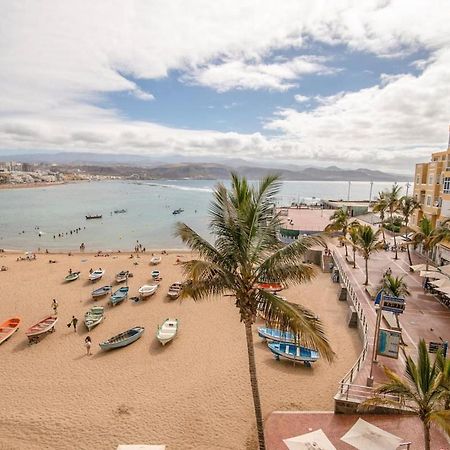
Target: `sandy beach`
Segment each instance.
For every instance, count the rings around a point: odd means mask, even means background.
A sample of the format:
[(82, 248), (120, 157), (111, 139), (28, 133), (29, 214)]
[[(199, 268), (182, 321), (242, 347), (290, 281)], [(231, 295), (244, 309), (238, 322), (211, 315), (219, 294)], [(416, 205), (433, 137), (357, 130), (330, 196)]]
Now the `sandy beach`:
[[(7, 272), (0, 272), (1, 293), (0, 321), (16, 315), (23, 317), (21, 329), (0, 347), (1, 365), (0, 386), (3, 404), (0, 413), (0, 449), (115, 449), (119, 443), (165, 443), (169, 449), (252, 449), (254, 441), (254, 417), (248, 371), (244, 330), (231, 297), (197, 303), (191, 300), (171, 301), (165, 296), (169, 285), (182, 278), (176, 252), (165, 256), (158, 268), (163, 276), (158, 292), (147, 300), (135, 303), (129, 300), (115, 307), (106, 306), (107, 297), (94, 302), (89, 294), (93, 289), (112, 282), (115, 274), (121, 270), (130, 270), (134, 276), (129, 280), (130, 296), (137, 295), (138, 287), (150, 282), (150, 253), (133, 260), (125, 253), (98, 258), (92, 254), (40, 254), (35, 261), (16, 261), (18, 254), (0, 254), (0, 264), (8, 267)], [(319, 273), (312, 283), (282, 291), (283, 295), (314, 310), (323, 321), (337, 358), (332, 365), (320, 360), (311, 368), (275, 360), (255, 332), (255, 348), (263, 411), (265, 415), (277, 409), (308, 410), (333, 410), (333, 399), (339, 380), (355, 362), (361, 347), (357, 331), (346, 326), (347, 304), (337, 300), (337, 286), (331, 282), (329, 274)], [(29, 345), (24, 330), (50, 312), (53, 297), (59, 301), (59, 320), (55, 333), (47, 335), (36, 345)], [(146, 328), (143, 337), (131, 346), (109, 352), (101, 351), (98, 343), (137, 324)], [(84, 313), (94, 304), (105, 305), (106, 320), (89, 333), (93, 342), (93, 356), (85, 356), (84, 338), (89, 334), (83, 323)], [(176, 339), (163, 348), (155, 337), (156, 327), (169, 317), (179, 318), (180, 330)], [(106, 268), (104, 278), (94, 284), (88, 281), (89, 268)], [(82, 271), (79, 279), (71, 283), (62, 282), (69, 269)], [(73, 314), (79, 319), (78, 332), (66, 326)], [(49, 259), (56, 260), (56, 264), (49, 264)]]

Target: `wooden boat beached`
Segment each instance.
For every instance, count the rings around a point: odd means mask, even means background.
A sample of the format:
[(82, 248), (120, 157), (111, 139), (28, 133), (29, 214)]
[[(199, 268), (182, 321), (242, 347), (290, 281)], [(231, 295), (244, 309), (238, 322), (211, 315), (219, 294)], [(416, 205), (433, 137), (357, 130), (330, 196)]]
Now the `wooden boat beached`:
[(95, 281), (101, 279), (104, 274), (105, 274), (105, 270), (100, 268), (96, 270), (89, 274), (89, 280), (91, 281)]
[(103, 321), (105, 317), (104, 312), (104, 307), (102, 306), (93, 306), (90, 310), (85, 313), (84, 322), (86, 327), (89, 331), (94, 327)]
[(38, 342), (39, 338), (43, 335), (48, 332), (54, 332), (54, 328), (57, 321), (58, 321), (58, 317), (55, 315), (49, 315), (39, 321), (28, 329), (25, 333), (29, 340), (30, 344)]
[(118, 273), (117, 273), (115, 277), (116, 283), (121, 283), (127, 281), (127, 280), (129, 276), (129, 271), (122, 271)]
[(70, 282), (75, 280), (79, 278), (80, 273), (78, 270), (77, 272), (73, 272), (66, 275), (64, 279), (66, 283), (67, 282)]
[(153, 280), (157, 281), (161, 279), (161, 275), (159, 270), (154, 270), (151, 272), (151, 276)]
[(158, 284), (153, 284), (155, 285), (144, 285), (140, 287), (138, 291), (140, 295), (141, 299), (146, 298), (154, 294), (157, 290), (159, 286)]
[(0, 344), (4, 342), (12, 336), (19, 328), (19, 326), (21, 322), (21, 318), (19, 317), (13, 317), (6, 320), (2, 323), (0, 325)]
[(158, 327), (158, 330), (156, 336), (162, 345), (166, 344), (175, 338), (178, 330), (178, 319), (166, 319), (162, 325)]
[(142, 335), (144, 331), (144, 327), (137, 326), (132, 328), (109, 339), (99, 344), (103, 350), (107, 350), (126, 346), (134, 342), (139, 339)]
[(274, 355), (277, 360), (282, 357), (295, 362), (302, 362), (309, 367), (311, 363), (315, 362), (319, 359), (319, 355), (317, 351), (308, 348), (287, 343), (277, 342), (269, 342), (268, 345), (269, 348)]
[(167, 294), (169, 298), (173, 300), (177, 299), (180, 295), (183, 287), (183, 283), (179, 282), (175, 282), (170, 286)]
[(272, 341), (287, 343), (294, 343), (296, 342), (294, 334), (290, 332), (286, 332), (279, 329), (262, 327), (258, 327), (258, 335), (264, 339)]
[(105, 295), (111, 292), (112, 290), (112, 286), (110, 285), (106, 285), (92, 291), (91, 294), (91, 295), (94, 299)]
[(114, 306), (119, 303), (123, 301), (128, 295), (129, 287), (125, 286), (126, 287), (121, 287), (114, 292), (110, 299), (110, 302), (112, 306)]
[(257, 283), (256, 287), (259, 289), (265, 290), (265, 291), (273, 293), (283, 290), (283, 285), (280, 283), (275, 282), (273, 283)]
[(162, 259), (160, 256), (153, 256), (150, 261), (151, 266), (152, 265), (156, 265), (160, 263)]

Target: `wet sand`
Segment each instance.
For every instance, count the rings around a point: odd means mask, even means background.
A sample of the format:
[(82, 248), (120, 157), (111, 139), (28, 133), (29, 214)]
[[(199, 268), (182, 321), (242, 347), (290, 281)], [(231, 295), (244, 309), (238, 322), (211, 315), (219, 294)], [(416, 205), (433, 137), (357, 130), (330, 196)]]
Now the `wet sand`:
[[(139, 287), (150, 282), (150, 254), (129, 260), (129, 253), (100, 258), (90, 254), (64, 254), (38, 255), (36, 261), (16, 261), (18, 254), (0, 254), (0, 265), (8, 266), (8, 271), (0, 273), (1, 296), (0, 305), (0, 321), (17, 314), (23, 318), (21, 329), (0, 347), (1, 366), (0, 387), (3, 405), (0, 411), (0, 449), (115, 449), (119, 443), (165, 443), (169, 449), (252, 449), (254, 441), (254, 419), (244, 330), (231, 297), (195, 303), (191, 300), (171, 301), (165, 296), (171, 282), (182, 279), (180, 266), (176, 264), (177, 252), (164, 257), (157, 267), (163, 275), (158, 292), (147, 300), (136, 303), (128, 300), (115, 307), (106, 306), (107, 298), (93, 301), (89, 293), (95, 288), (111, 282), (119, 270), (129, 270), (135, 275), (129, 279), (130, 296), (136, 295)], [(336, 362), (331, 365), (320, 359), (311, 369), (285, 361), (276, 361), (255, 332), (255, 348), (263, 411), (266, 417), (272, 410), (333, 410), (333, 400), (340, 378), (350, 369), (362, 348), (356, 330), (346, 327), (347, 304), (337, 301), (337, 286), (331, 282), (329, 274), (319, 273), (312, 283), (282, 291), (283, 295), (314, 310), (323, 321), (337, 356)], [(51, 311), (52, 298), (59, 301), (59, 321), (55, 332), (44, 337), (38, 344), (29, 346), (24, 332), (31, 325)], [(137, 324), (146, 327), (143, 337), (131, 346), (109, 352), (101, 351), (98, 343)], [(106, 320), (91, 331), (93, 356), (85, 356), (84, 338), (89, 334), (83, 323), (84, 313), (94, 304), (105, 305)], [(169, 317), (179, 318), (180, 327), (177, 338), (163, 348), (155, 338), (156, 326)], [(104, 279), (93, 284), (87, 280), (89, 268), (106, 268)], [(79, 279), (71, 283), (62, 282), (69, 269), (82, 271)], [(80, 320), (77, 333), (66, 326), (73, 314)], [(48, 259), (57, 260), (56, 264), (49, 264)]]

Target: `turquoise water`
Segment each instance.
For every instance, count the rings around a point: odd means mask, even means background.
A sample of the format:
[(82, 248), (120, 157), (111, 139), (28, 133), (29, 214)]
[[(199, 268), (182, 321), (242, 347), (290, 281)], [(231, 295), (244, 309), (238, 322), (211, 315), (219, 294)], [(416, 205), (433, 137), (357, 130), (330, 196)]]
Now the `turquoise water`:
[[(181, 242), (173, 236), (175, 222), (183, 221), (203, 235), (207, 234), (208, 209), (211, 199), (211, 192), (217, 181), (182, 180), (178, 181), (136, 182), (116, 181), (69, 184), (44, 188), (0, 190), (0, 248), (25, 250), (48, 249), (78, 249), (81, 243), (85, 243), (87, 251), (106, 250), (132, 250), (138, 240), (146, 249), (182, 248)], [(298, 200), (315, 198), (332, 199), (347, 199), (348, 182), (291, 182), (285, 182), (277, 203), (285, 205)], [(370, 182), (351, 182), (350, 200), (364, 200), (369, 198)], [(392, 183), (373, 183), (373, 198), (378, 191), (391, 187)], [(85, 215), (98, 213), (104, 216), (99, 220), (86, 220)], [(186, 210), (181, 214), (173, 216), (172, 211), (178, 208)], [(116, 209), (127, 209), (125, 214), (113, 214)], [(77, 228), (81, 228), (80, 232), (69, 234)]]

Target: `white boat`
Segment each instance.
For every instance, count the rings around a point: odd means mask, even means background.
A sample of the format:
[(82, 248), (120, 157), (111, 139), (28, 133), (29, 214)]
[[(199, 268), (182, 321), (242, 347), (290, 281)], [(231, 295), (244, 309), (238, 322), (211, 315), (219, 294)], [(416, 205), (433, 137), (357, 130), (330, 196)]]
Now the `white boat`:
[(90, 273), (89, 278), (90, 281), (95, 281), (101, 279), (104, 274), (105, 274), (105, 270), (100, 268)]
[(156, 336), (162, 345), (166, 344), (175, 338), (178, 330), (178, 319), (166, 319), (162, 325), (158, 327), (158, 330)]
[(85, 315), (84, 322), (86, 327), (89, 331), (94, 327), (103, 321), (105, 317), (104, 314), (104, 307), (102, 306), (93, 306), (90, 310), (85, 313)]
[(169, 298), (173, 299), (173, 300), (177, 299), (180, 295), (183, 287), (183, 284), (180, 282), (175, 282), (170, 286), (167, 294)]
[(138, 291), (142, 299), (150, 296), (154, 294), (157, 290), (159, 286), (158, 284), (153, 284), (155, 285), (144, 285), (140, 287)]
[(111, 338), (99, 344), (100, 347), (105, 350), (122, 347), (126, 346), (134, 342), (139, 339), (142, 335), (144, 331), (144, 327), (139, 327), (139, 326), (130, 329)]
[(122, 271), (118, 273), (117, 273), (115, 277), (116, 283), (121, 283), (127, 281), (127, 280), (129, 277), (129, 271)]
[(152, 265), (156, 265), (160, 263), (162, 259), (160, 256), (153, 256), (150, 261), (151, 266)]
[(106, 285), (92, 291), (91, 294), (92, 297), (95, 298), (103, 296), (111, 292), (112, 290), (112, 286), (110, 285)]

